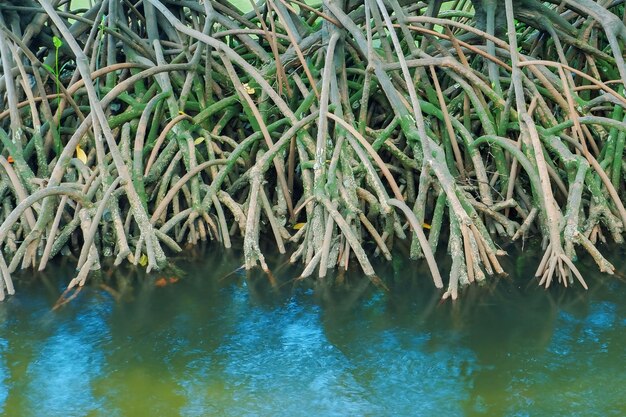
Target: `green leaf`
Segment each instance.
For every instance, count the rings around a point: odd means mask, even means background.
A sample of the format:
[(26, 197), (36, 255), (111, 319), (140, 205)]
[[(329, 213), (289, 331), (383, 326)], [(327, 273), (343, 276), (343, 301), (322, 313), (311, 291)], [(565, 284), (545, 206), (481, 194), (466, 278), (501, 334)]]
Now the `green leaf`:
[(41, 65), (48, 71), (54, 74), (55, 72), (54, 67), (53, 69), (50, 65), (44, 64)]
[(53, 43), (55, 47), (55, 48), (59, 49), (63, 44), (63, 41), (59, 38), (57, 36), (53, 36)]

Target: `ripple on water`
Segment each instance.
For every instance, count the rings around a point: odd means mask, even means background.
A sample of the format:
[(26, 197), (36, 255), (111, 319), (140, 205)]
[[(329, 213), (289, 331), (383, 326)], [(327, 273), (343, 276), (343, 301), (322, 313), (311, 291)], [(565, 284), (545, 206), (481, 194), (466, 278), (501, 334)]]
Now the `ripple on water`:
[(471, 385), (471, 370), (476, 360), (471, 350), (453, 346), (433, 346), (434, 342), (428, 333), (417, 334), (412, 330), (394, 328), (374, 334), (365, 344), (359, 337), (344, 349), (351, 351), (352, 362), (357, 369), (356, 376), (367, 391), (370, 399), (376, 406), (376, 415), (394, 415), (427, 416), (437, 415), (456, 416), (464, 415), (460, 404), (468, 398)]
[(101, 408), (106, 405), (94, 395), (91, 384), (102, 376), (105, 354), (102, 344), (107, 341), (108, 327), (106, 320), (108, 309), (104, 304), (99, 307), (93, 306), (86, 308), (71, 321), (60, 322), (52, 334), (37, 346), (35, 356), (27, 369), (29, 410), (45, 410), (45, 416), (85, 415)]
[[(565, 311), (560, 311), (557, 324), (548, 351), (554, 354), (565, 356), (563, 361), (568, 362), (568, 357), (575, 361), (579, 361), (578, 356), (570, 354), (575, 350), (586, 350), (590, 353), (596, 353), (604, 334), (611, 331), (617, 323), (616, 306), (614, 303), (606, 301), (591, 303), (589, 313), (581, 318), (577, 317), (570, 313)], [(561, 366), (562, 362), (553, 362), (553, 366)]]
[(223, 355), (221, 364), (224, 368), (224, 389), (229, 394), (231, 406), (227, 411), (228, 415), (250, 415), (301, 416), (322, 415), (326, 416), (365, 415), (373, 408), (364, 391), (351, 374), (351, 365), (344, 355), (329, 342), (321, 326), (318, 309), (291, 303), (286, 306), (274, 309), (251, 308), (240, 320), (218, 350)]
[(528, 409), (527, 398), (533, 398), (533, 409), (536, 414), (550, 415), (591, 416), (623, 415), (623, 405), (620, 398), (616, 397), (614, 389), (606, 387), (607, 381), (611, 381), (612, 387), (626, 387), (626, 377), (620, 364), (625, 364), (626, 357), (622, 346), (618, 347), (622, 353), (615, 353), (616, 343), (613, 339), (618, 321), (615, 304), (607, 301), (600, 301), (589, 304), (589, 310), (585, 315), (577, 316), (561, 309), (558, 315), (552, 339), (546, 351), (538, 353), (536, 358), (524, 360), (525, 366), (520, 366), (514, 370), (508, 391), (512, 394), (508, 415), (524, 415), (522, 410)]
[(4, 413), (4, 406), (6, 402), (9, 393), (8, 384), (9, 374), (7, 369), (5, 356), (9, 344), (7, 340), (3, 338), (0, 338), (0, 413)]
[(410, 303), (378, 292), (348, 304), (323, 301), (315, 290), (298, 290), (291, 300), (245, 284), (245, 277), (237, 284), (225, 284), (210, 295), (186, 284), (146, 292), (133, 303), (111, 305), (97, 297), (81, 297), (63, 309), (50, 313), (50, 299), (27, 296), (4, 320), (9, 304), (0, 305), (0, 414), (60, 416), (89, 415), (118, 416), (398, 416), (525, 415), (623, 416), (626, 378), (622, 364), (626, 363), (625, 313), (618, 290), (577, 298), (575, 303), (530, 303), (526, 297), (513, 310), (509, 306), (517, 300), (501, 296), (503, 307), (477, 306), (475, 312), (461, 299), (467, 320), (460, 321), (453, 308), (445, 303), (428, 315), (416, 314), (412, 306), (424, 304), (409, 293)]

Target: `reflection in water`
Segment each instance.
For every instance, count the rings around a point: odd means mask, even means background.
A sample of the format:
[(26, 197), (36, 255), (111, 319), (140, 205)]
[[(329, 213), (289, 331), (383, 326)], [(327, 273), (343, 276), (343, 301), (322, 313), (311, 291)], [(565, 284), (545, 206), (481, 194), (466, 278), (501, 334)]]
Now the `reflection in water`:
[(28, 365), (26, 373), (28, 384), (25, 388), (29, 394), (27, 407), (31, 410), (44, 410), (47, 416), (59, 416), (76, 415), (100, 409), (105, 405), (94, 396), (91, 385), (96, 378), (100, 377), (103, 370), (105, 352), (102, 346), (108, 341), (108, 326), (106, 319), (111, 306), (94, 299), (88, 307), (78, 311), (70, 320), (54, 325), (54, 329), (48, 337), (40, 342), (33, 354), (33, 359)]
[(612, 278), (590, 279), (591, 290), (587, 293), (556, 288), (547, 293), (528, 281), (534, 265), (532, 252), (509, 258), (507, 268), (518, 275), (489, 286), (470, 288), (459, 302), (439, 304), (440, 293), (433, 290), (426, 270), (400, 257), (377, 268), (390, 292), (380, 292), (356, 274), (347, 274), (340, 283), (330, 278), (315, 282), (293, 280), (298, 272), (278, 263), (274, 270), (276, 282), (270, 283), (266, 277), (237, 270), (239, 254), (214, 251), (180, 260), (187, 274), (174, 284), (162, 287), (153, 285), (158, 277), (120, 268), (93, 279), (76, 300), (54, 313), (50, 310), (64, 283), (61, 278), (72, 274), (62, 268), (32, 279), (19, 280), (18, 295), (0, 305), (0, 413), (10, 416), (136, 416), (169, 415), (194, 416), (337, 416), (624, 415), (626, 344), (626, 284)]
[[(224, 374), (234, 407), (227, 411), (233, 415), (317, 415), (344, 415), (348, 413), (361, 416), (372, 407), (364, 393), (350, 373), (350, 364), (338, 349), (329, 343), (319, 322), (319, 308), (303, 307), (293, 300), (279, 308), (269, 311), (258, 307), (254, 309), (235, 325), (217, 352), (224, 355)], [(235, 309), (243, 308), (234, 304)]]
[[(6, 360), (4, 358), (6, 357), (8, 346), (8, 340), (0, 338), (0, 406), (3, 406), (6, 402), (8, 395), (9, 376), (6, 364)], [(3, 407), (0, 408), (0, 413), (4, 411)]]

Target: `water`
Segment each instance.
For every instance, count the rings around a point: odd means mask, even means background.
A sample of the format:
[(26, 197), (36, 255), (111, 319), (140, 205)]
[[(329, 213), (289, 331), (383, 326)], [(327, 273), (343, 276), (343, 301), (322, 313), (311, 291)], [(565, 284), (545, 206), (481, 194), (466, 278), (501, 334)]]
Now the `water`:
[[(274, 265), (274, 278), (236, 271), (240, 254), (208, 249), (177, 260), (187, 274), (169, 270), (165, 277), (175, 276), (181, 280), (161, 287), (154, 284), (158, 277), (123, 268), (93, 278), (74, 300), (53, 312), (52, 308), (73, 273), (69, 266), (56, 265), (43, 274), (23, 273), (17, 280), (18, 294), (0, 305), (0, 414), (8, 416), (458, 416), (619, 416), (626, 415), (626, 287), (624, 277), (610, 278), (591, 273), (595, 269), (584, 260), (580, 268), (587, 274), (590, 290), (538, 289), (530, 279), (538, 254), (529, 250), (502, 260), (515, 275), (485, 287), (468, 289), (459, 302), (441, 304), (423, 267), (397, 257), (393, 263), (376, 267), (390, 292), (379, 291), (356, 273), (318, 283), (293, 281), (297, 272), (283, 265)], [(623, 253), (614, 252), (612, 259), (623, 259), (618, 269), (624, 271)]]

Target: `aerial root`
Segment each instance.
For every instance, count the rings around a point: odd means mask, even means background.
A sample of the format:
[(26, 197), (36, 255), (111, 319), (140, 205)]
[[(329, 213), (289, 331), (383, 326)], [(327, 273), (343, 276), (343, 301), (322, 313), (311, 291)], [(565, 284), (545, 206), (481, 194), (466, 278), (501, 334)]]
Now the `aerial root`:
[[(274, 7), (257, 14), (207, 1), (198, 4), (144, 0), (144, 16), (126, 2), (115, 3), (110, 14), (106, 0), (97, 0), (86, 13), (41, 1), (46, 18), (26, 22), (13, 0), (0, 9), (20, 33), (0, 29), (3, 110), (0, 114), (0, 295), (15, 293), (11, 273), (21, 268), (44, 268), (60, 254), (76, 261), (77, 272), (56, 308), (76, 296), (93, 271), (110, 256), (116, 267), (125, 261), (151, 272), (164, 267), (168, 255), (207, 240), (229, 249), (243, 239), (244, 267), (271, 273), (262, 250), (269, 245), (303, 265), (302, 277), (326, 278), (331, 269), (359, 268), (374, 284), (384, 288), (371, 263), (378, 254), (392, 262), (399, 246), (411, 240), (410, 257), (425, 258), (434, 287), (442, 289), (444, 299), (458, 299), (462, 287), (504, 274), (494, 236), (518, 240), (536, 235), (550, 242), (536, 272), (541, 285), (585, 283), (575, 264), (575, 245), (582, 246), (604, 273), (615, 274), (615, 268), (600, 252), (598, 242), (622, 243), (626, 218), (624, 187), (626, 138), (624, 85), (626, 70), (619, 43), (626, 38), (622, 4), (567, 0), (557, 7), (538, 1), (508, 1), (499, 9), (495, 1), (433, 2), (382, 1), (325, 3), (291, 10), (287, 17)], [(439, 257), (446, 248), (452, 258), (449, 280), (441, 279)], [(113, 31), (104, 31), (88, 16), (102, 16)], [(20, 35), (39, 32), (57, 34), (56, 40)], [(518, 40), (536, 37), (532, 49)], [(583, 69), (572, 68), (567, 62), (585, 62)], [(603, 30), (588, 30), (598, 21)], [(454, 10), (439, 10), (447, 2)]]
[(540, 264), (535, 274), (536, 277), (540, 277), (539, 285), (549, 289), (556, 273), (557, 281), (566, 287), (573, 282), (572, 273), (578, 280), (584, 289), (588, 289), (587, 285), (579, 271), (570, 259), (565, 254), (559, 245), (555, 251), (554, 246), (551, 242), (546, 249)]

